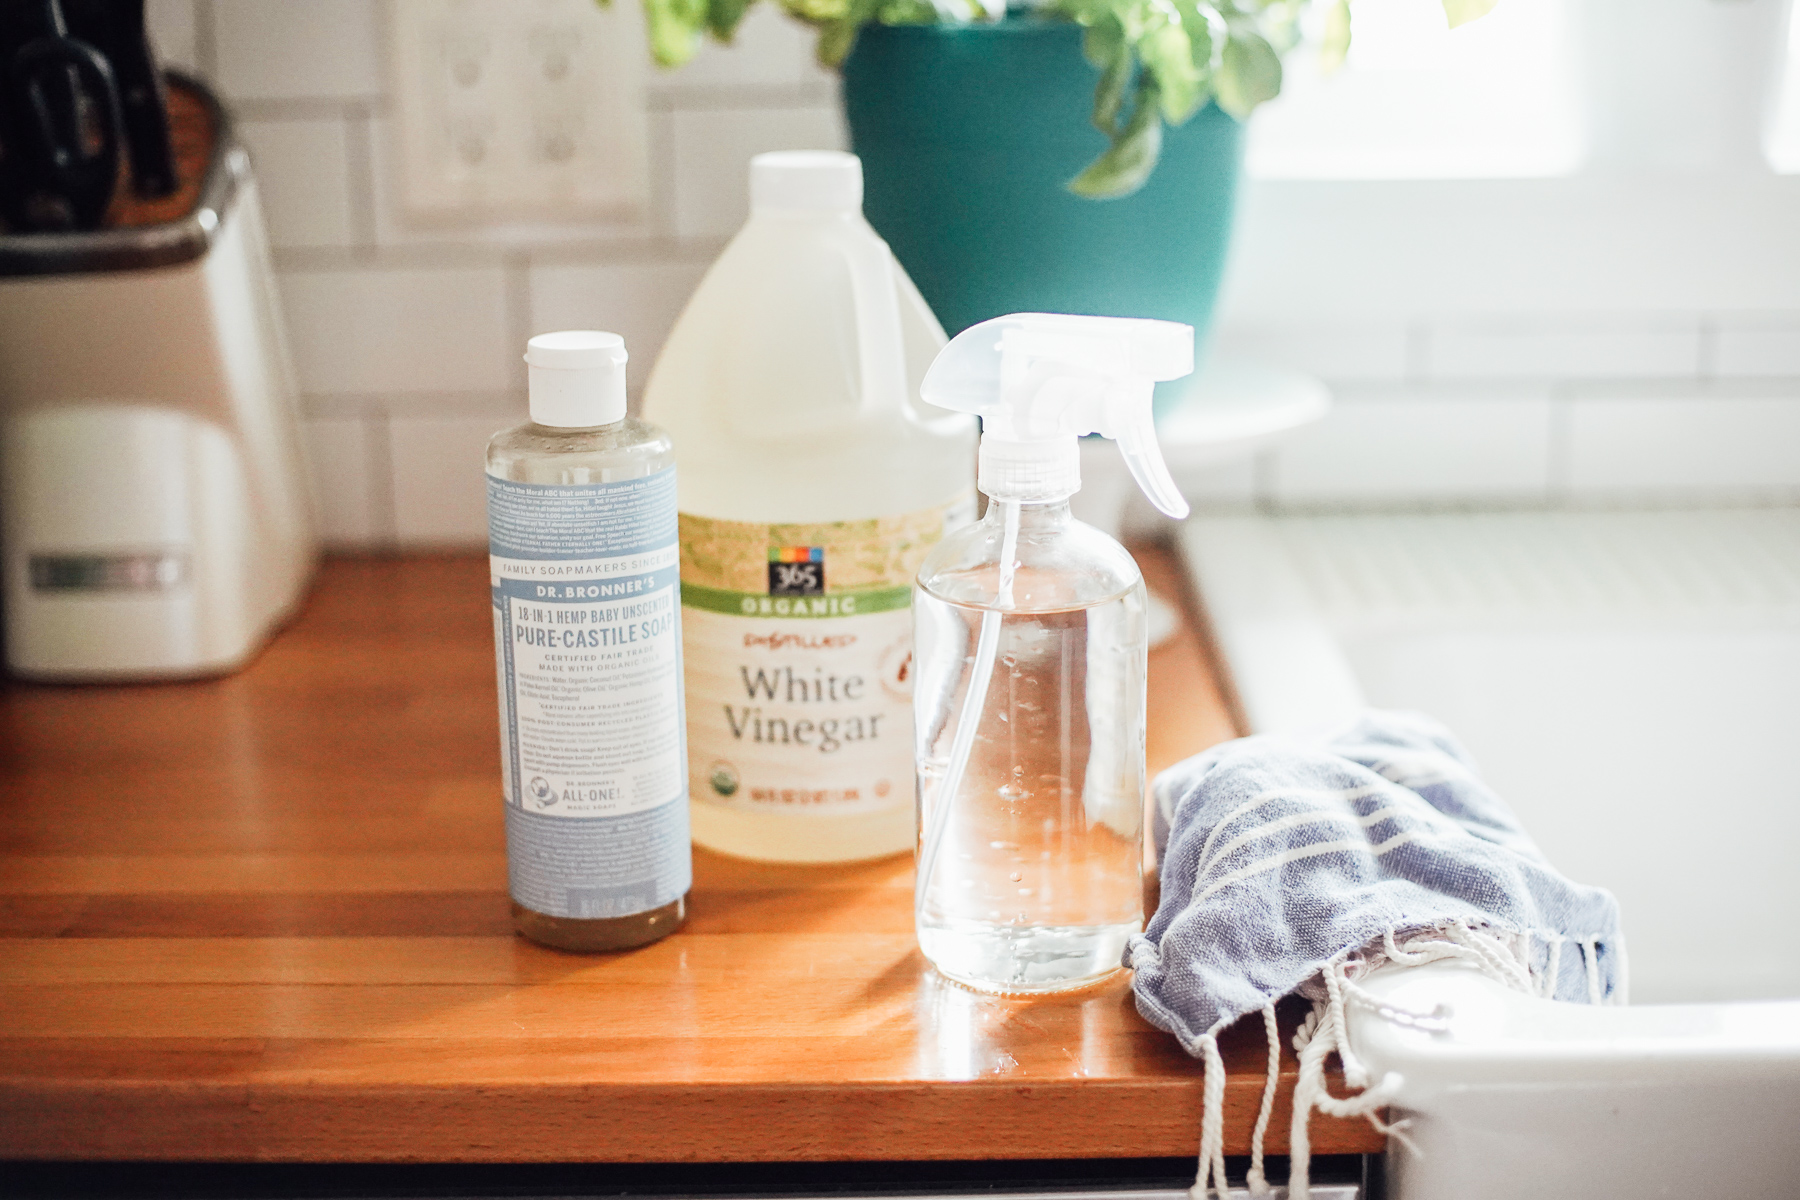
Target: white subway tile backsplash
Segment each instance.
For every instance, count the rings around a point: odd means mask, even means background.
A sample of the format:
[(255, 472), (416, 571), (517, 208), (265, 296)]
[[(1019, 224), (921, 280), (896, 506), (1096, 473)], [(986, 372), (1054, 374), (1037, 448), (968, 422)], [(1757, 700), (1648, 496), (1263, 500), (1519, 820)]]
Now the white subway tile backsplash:
[(1509, 323), (1488, 327), (1450, 323), (1431, 329), (1426, 350), (1427, 375), (1432, 379), (1513, 379), (1690, 378), (1699, 374), (1701, 331), (1698, 317), (1680, 320), (1644, 319), (1603, 325), (1574, 319), (1523, 326)]
[(389, 436), (393, 469), (393, 499), (396, 542), (402, 547), (472, 547), (486, 542), (485, 445), (493, 433), (522, 421), (521, 415), (398, 417), (389, 420)]
[(175, 68), (193, 72), (199, 68), (196, 39), (197, 34), (195, 0), (147, 0), (145, 7), (145, 23), (158, 61), (164, 68)]
[(1540, 496), (1547, 493), (1550, 432), (1550, 403), (1547, 397), (1531, 395), (1475, 400), (1424, 395), (1338, 403), (1319, 424), (1277, 445), (1270, 474), (1273, 500), (1299, 502), (1343, 500), (1509, 498)]
[(236, 127), (250, 149), (267, 219), (271, 244), (280, 248), (306, 246), (343, 246), (352, 243), (351, 196), (345, 122), (337, 117), (319, 120), (240, 121)]
[(1715, 374), (1724, 377), (1767, 377), (1800, 376), (1800, 314), (1781, 322), (1720, 321), (1715, 332)]
[(1800, 488), (1800, 390), (1793, 397), (1583, 398), (1571, 402), (1569, 442), (1570, 486), (1577, 492), (1632, 491), (1731, 491)]
[[(1174, 467), (1171, 472), (1180, 492), (1194, 510), (1244, 510), (1255, 503), (1255, 464), (1247, 458), (1242, 461), (1198, 467)], [(1135, 484), (1120, 480), (1125, 492), (1116, 519), (1116, 536), (1126, 540), (1156, 540), (1169, 534), (1178, 522), (1158, 511)], [(1104, 510), (1085, 514), (1079, 496), (1075, 502), (1077, 516), (1109, 528)]]
[(285, 272), (279, 279), (301, 390), (311, 393), (458, 392), (505, 390), (513, 381), (513, 362), (522, 350), (511, 345), (502, 269), (345, 269)]
[(1332, 381), (1401, 381), (1407, 373), (1408, 329), (1400, 323), (1362, 328), (1306, 325), (1233, 324), (1222, 325), (1212, 337), (1212, 351), (1217, 357), (1305, 371)]
[[(210, 69), (255, 156), (297, 365), (312, 415), (306, 424), (322, 533), (329, 545), (479, 546), (484, 535), (480, 450), (492, 430), (519, 421), (521, 336), (554, 328), (601, 327), (627, 337), (634, 397), (718, 244), (746, 218), (748, 159), (762, 150), (845, 146), (834, 75), (813, 63), (813, 33), (768, 4), (754, 8), (731, 48), (707, 44), (687, 68), (653, 73), (643, 96), (651, 141), (652, 205), (638, 221), (409, 220), (398, 205), (395, 107), (384, 40), (386, 5), (411, 0), (146, 0), (151, 32), (169, 65)], [(1248, 462), (1180, 477), (1195, 504), (1509, 502), (1571, 497), (1800, 489), (1800, 307), (1766, 275), (1718, 286), (1660, 262), (1635, 284), (1568, 267), (1563, 278), (1528, 281), (1509, 263), (1464, 238), (1428, 246), (1444, 186), (1250, 182), (1242, 209), (1234, 275), (1212, 343), (1215, 355), (1307, 371), (1331, 382), (1340, 402), (1327, 419)], [(1573, 264), (1592, 240), (1531, 186), (1499, 193), (1457, 183), (1458, 209), (1486, 204)], [(1394, 276), (1378, 261), (1394, 244), (1366, 231), (1417, 226), (1413, 259), (1438, 264), (1419, 277)], [(1140, 534), (1162, 528), (1145, 503), (1133, 501), (1127, 522)], [(1711, 211), (1701, 185), (1670, 212)], [(1270, 287), (1275, 277), (1316, 279), (1317, 288)], [(1393, 221), (1394, 206), (1419, 205), (1418, 221)]]
[(817, 65), (813, 50), (816, 34), (809, 28), (790, 18), (775, 5), (764, 5), (750, 10), (731, 45), (721, 45), (707, 38), (693, 60), (678, 69), (657, 71), (652, 88), (663, 89), (721, 86), (794, 86), (812, 83), (828, 85), (834, 74)]
[(228, 100), (370, 97), (382, 92), (384, 82), (381, 64), (382, 33), (375, 0), (199, 0), (212, 5), (217, 57), (217, 83)]
[[(395, 141), (399, 126), (392, 117), (378, 116), (367, 119), (370, 158), (367, 209), (372, 218), (375, 243), (384, 248), (442, 248), (446, 251), (466, 254), (473, 249), (518, 246), (537, 248), (567, 244), (644, 237), (664, 215), (652, 210), (643, 221), (603, 220), (549, 221), (536, 222), (488, 220), (462, 221), (408, 217), (400, 201), (399, 160)], [(652, 120), (650, 127), (653, 133), (658, 126)]]
[(386, 463), (376, 464), (366, 419), (359, 417), (308, 418), (303, 424), (312, 489), (314, 518), (319, 539), (328, 547), (353, 547), (385, 542), (392, 536), (379, 515), (375, 492), (379, 470), (386, 470)]
[[(1254, 459), (1246, 458), (1238, 462), (1177, 470), (1172, 473), (1184, 497), (1195, 505), (1232, 505), (1247, 504), (1255, 500), (1256, 465)], [(1147, 507), (1150, 501), (1140, 493), (1134, 493), (1133, 508), (1141, 501)]]
[(677, 111), (674, 115), (675, 234), (684, 237), (720, 236), (734, 233), (748, 215), (748, 160), (757, 153), (788, 149), (844, 149), (848, 138), (836, 107), (820, 106), (731, 110)]
[(632, 395), (639, 394), (666, 337), (706, 269), (705, 262), (652, 262), (581, 266), (555, 266), (532, 269), (530, 280), (530, 329), (533, 334), (561, 329), (603, 329), (624, 336), (630, 358), (628, 379)]

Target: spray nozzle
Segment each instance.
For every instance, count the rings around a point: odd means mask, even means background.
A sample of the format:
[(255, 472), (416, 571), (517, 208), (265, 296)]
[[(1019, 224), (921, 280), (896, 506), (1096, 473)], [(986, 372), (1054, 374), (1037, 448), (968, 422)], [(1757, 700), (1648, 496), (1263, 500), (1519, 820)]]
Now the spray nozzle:
[(1094, 432), (1116, 441), (1135, 480), (1156, 507), (1172, 517), (1185, 517), (1189, 510), (1166, 467), (1156, 441), (1152, 409), (1154, 383), (1183, 377), (1193, 370), (1193, 329), (1187, 325), (1159, 320), (1025, 313), (992, 319), (964, 330), (942, 350), (922, 381), (922, 396), (930, 405), (977, 414), (983, 421), (979, 479), (981, 490), (995, 499), (1023, 501), (1060, 499), (1080, 489), (1078, 438)]

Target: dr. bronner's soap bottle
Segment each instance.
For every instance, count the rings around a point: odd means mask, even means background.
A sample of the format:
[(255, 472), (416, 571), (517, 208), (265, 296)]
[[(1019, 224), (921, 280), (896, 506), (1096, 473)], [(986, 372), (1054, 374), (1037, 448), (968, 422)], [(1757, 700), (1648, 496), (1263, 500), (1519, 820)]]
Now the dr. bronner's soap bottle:
[(842, 153), (790, 152), (757, 156), (751, 167), (752, 216), (707, 275), (674, 330), (649, 382), (644, 412), (669, 428), (682, 448), (681, 518), (682, 592), (694, 841), (708, 848), (754, 859), (802, 862), (854, 860), (904, 852), (914, 843), (910, 587), (912, 575), (930, 547), (973, 512), (974, 420), (921, 404), (915, 386), (945, 338), (887, 247), (861, 217), (861, 163)]
[(620, 949), (656, 940), (681, 926), (691, 878), (684, 740), (674, 456), (667, 433), (627, 415), (623, 340), (610, 332), (564, 332), (534, 336), (528, 346), (531, 422), (493, 436), (487, 454), (491, 581), (495, 624), (509, 877), (516, 929), (552, 947), (582, 951)]

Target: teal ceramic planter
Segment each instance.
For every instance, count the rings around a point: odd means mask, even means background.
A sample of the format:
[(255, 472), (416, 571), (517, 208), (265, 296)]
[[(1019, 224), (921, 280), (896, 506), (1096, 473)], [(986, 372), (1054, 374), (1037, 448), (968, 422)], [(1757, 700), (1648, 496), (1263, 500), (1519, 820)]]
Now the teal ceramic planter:
[(1180, 127), (1166, 129), (1161, 161), (1142, 190), (1126, 198), (1096, 201), (1074, 196), (1064, 185), (1107, 146), (1089, 121), (1097, 72), (1082, 56), (1079, 26), (1011, 16), (999, 23), (962, 26), (866, 27), (843, 68), (843, 97), (853, 145), (864, 163), (866, 216), (893, 249), (951, 335), (981, 320), (1021, 310), (1163, 318), (1188, 323), (1204, 334), (1213, 311), (1229, 240), (1242, 145), (1240, 124), (1211, 104)]

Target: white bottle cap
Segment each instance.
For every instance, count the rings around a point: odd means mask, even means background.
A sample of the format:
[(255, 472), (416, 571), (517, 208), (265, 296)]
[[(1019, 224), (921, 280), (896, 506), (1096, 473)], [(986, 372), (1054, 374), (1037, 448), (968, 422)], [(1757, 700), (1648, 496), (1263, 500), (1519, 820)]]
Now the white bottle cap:
[(537, 335), (529, 340), (526, 355), (531, 420), (540, 425), (564, 428), (583, 428), (611, 424), (624, 418), (627, 409), (626, 388), (627, 353), (622, 338), (617, 334), (593, 331), (564, 331)]
[(861, 212), (863, 194), (862, 170), (859, 158), (852, 154), (834, 151), (780, 151), (756, 155), (751, 159), (750, 176), (751, 207), (753, 211)]

